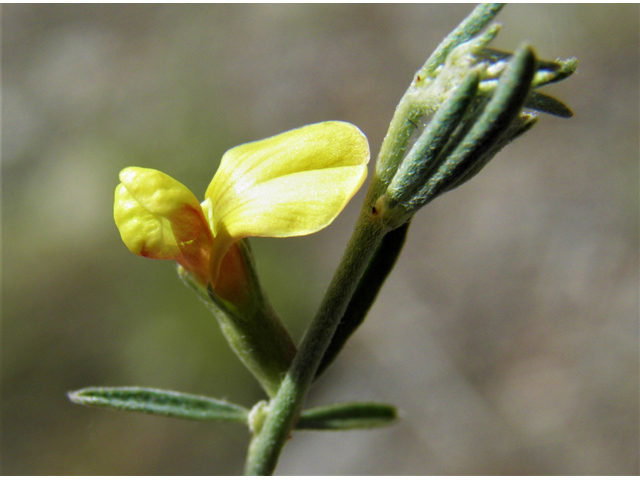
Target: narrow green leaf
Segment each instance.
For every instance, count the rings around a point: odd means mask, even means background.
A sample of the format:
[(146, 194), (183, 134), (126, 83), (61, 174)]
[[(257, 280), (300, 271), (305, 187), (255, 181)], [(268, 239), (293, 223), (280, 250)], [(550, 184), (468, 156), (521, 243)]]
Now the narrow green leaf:
[(442, 64), (449, 53), (457, 46), (471, 39), (479, 33), (498, 13), (505, 4), (490, 3), (488, 4), (481, 4), (476, 7), (462, 23), (443, 40), (434, 52), (429, 58), (418, 74), (423, 76), (432, 75), (440, 64)]
[(374, 302), (386, 279), (392, 270), (405, 243), (410, 221), (400, 227), (385, 234), (381, 243), (376, 250), (356, 288), (353, 295), (330, 343), (322, 358), (315, 376), (316, 380), (336, 358), (350, 337), (362, 323)]
[(519, 114), (529, 93), (532, 79), (535, 73), (535, 57), (530, 47), (523, 47), (512, 58), (506, 71), (502, 74), (497, 88), (489, 103), (471, 129), (442, 166), (430, 179), (418, 196), (414, 200), (417, 209), (448, 189), (469, 171), (473, 169), (474, 164), (482, 159), (485, 154), (493, 148), (510, 125)]
[(474, 99), (478, 88), (479, 76), (476, 71), (472, 71), (464, 79), (449, 98), (443, 103), (414, 144), (399, 168), (387, 191), (387, 196), (393, 201), (401, 204), (415, 194), (425, 182), (431, 172), (435, 170), (438, 166), (435, 160), (448, 142)]
[(509, 127), (491, 149), (490, 149), (466, 172), (454, 182), (447, 187), (447, 191), (454, 189), (471, 179), (496, 155), (499, 151), (516, 138), (522, 135), (532, 128), (536, 123), (539, 117), (529, 114), (521, 114)]
[[(572, 58), (565, 60), (549, 61), (536, 59), (536, 74), (532, 83), (532, 88), (538, 88), (545, 85), (563, 80), (569, 77), (577, 70), (578, 63), (576, 58)], [(485, 59), (493, 63), (497, 63), (503, 61), (509, 61), (514, 54), (491, 48), (484, 48), (477, 54), (479, 58)]]
[(532, 84), (532, 88), (538, 88), (545, 85), (558, 82), (567, 78), (577, 71), (578, 61), (574, 58), (564, 60), (557, 60), (556, 62), (542, 61), (537, 61), (537, 71)]
[(388, 425), (398, 419), (398, 411), (394, 406), (369, 402), (363, 402), (361, 403), (351, 403), (335, 404), (304, 410), (301, 415), (295, 428), (300, 429), (331, 430), (364, 429), (376, 428)]
[(562, 102), (550, 96), (537, 92), (531, 92), (524, 106), (527, 108), (535, 110), (564, 118), (569, 118), (573, 116), (573, 112)]
[(91, 387), (68, 393), (69, 399), (73, 402), (83, 405), (166, 416), (192, 420), (209, 421), (231, 421), (247, 424), (248, 410), (241, 406), (229, 403), (222, 400), (170, 391), (149, 388), (135, 387)]

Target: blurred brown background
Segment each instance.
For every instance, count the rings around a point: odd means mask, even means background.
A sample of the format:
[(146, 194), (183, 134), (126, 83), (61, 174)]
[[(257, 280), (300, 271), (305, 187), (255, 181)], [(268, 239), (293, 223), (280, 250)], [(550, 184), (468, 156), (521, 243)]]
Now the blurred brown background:
[[(118, 171), (130, 164), (164, 170), (202, 196), (225, 149), (306, 124), (331, 119), (353, 122), (367, 134), (375, 157), (395, 106), (415, 72), (439, 42), (473, 7), (469, 5), (291, 5), (211, 6), (5, 5), (2, 10), (2, 204), (3, 222), (2, 465), (4, 474), (240, 474), (249, 435), (239, 425), (207, 424), (84, 408), (68, 402), (65, 392), (87, 386), (144, 385), (213, 396), (250, 406), (263, 396), (258, 386), (230, 352), (209, 312), (177, 278), (172, 264), (133, 256), (124, 246), (111, 216)], [(476, 179), (431, 204), (416, 216), (402, 257), (365, 324), (330, 371), (312, 390), (308, 404), (369, 399), (394, 403), (405, 413), (401, 422), (387, 429), (341, 433), (296, 433), (282, 454), (278, 474), (638, 474), (639, 424), (638, 293), (639, 9), (637, 5), (576, 5), (508, 5), (497, 19), (505, 26), (493, 46), (511, 50), (527, 39), (542, 58), (578, 57), (581, 65), (575, 77), (544, 90), (564, 100), (576, 112), (571, 121), (544, 116), (529, 135), (506, 148)], [(257, 239), (253, 242), (264, 287), (298, 339), (316, 308), (347, 241), (362, 198), (361, 193), (332, 226), (314, 236), (292, 239)]]

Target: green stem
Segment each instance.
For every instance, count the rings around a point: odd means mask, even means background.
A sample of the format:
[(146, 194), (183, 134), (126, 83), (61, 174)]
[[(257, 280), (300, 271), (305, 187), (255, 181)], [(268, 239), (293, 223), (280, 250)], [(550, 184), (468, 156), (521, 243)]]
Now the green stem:
[(326, 370), (339, 354), (349, 338), (363, 322), (388, 276), (391, 272), (397, 260), (404, 245), (410, 223), (409, 221), (400, 227), (387, 233), (382, 240), (360, 281), (354, 293), (331, 341), (324, 355), (316, 373), (316, 379)]
[(371, 258), (387, 230), (376, 214), (371, 211), (371, 203), (366, 202), (345, 253), (324, 298), (316, 317), (305, 334), (299, 350), (276, 395), (270, 403), (268, 415), (263, 427), (252, 440), (249, 449), (245, 470), (246, 475), (271, 475), (275, 469), (279, 455), (296, 421), (309, 388), (313, 380), (321, 360), (331, 340), (361, 277)]

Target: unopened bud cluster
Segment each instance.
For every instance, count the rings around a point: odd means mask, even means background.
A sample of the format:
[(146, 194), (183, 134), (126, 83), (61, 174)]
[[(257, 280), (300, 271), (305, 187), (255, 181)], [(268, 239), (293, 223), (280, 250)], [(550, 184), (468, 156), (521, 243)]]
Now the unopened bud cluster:
[(577, 69), (576, 60), (552, 62), (537, 60), (532, 49), (525, 44), (514, 55), (487, 47), (499, 31), (500, 25), (492, 25), (483, 34), (478, 33), (498, 11), (489, 11), (494, 6), (487, 6), (485, 16), (449, 36), (418, 72), (397, 108), (376, 164), (377, 191), (373, 200), (375, 209), (389, 228), (396, 228), (410, 219), (416, 211), (438, 196), (466, 182), (475, 175), (507, 144), (530, 129), (537, 120), (536, 111), (569, 118), (572, 112), (558, 100), (535, 91), (538, 87), (567, 78)]

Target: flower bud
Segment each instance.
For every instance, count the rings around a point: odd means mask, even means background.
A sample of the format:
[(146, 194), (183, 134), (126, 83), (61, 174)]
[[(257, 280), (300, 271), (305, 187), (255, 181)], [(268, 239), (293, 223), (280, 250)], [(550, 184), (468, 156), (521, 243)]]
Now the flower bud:
[(538, 118), (532, 113), (526, 113), (522, 109), (530, 109), (565, 117), (571, 116), (571, 111), (560, 101), (532, 90), (543, 85), (566, 78), (578, 68), (575, 60), (552, 62), (537, 60), (531, 48), (524, 46), (514, 55), (487, 48), (499, 31), (499, 25), (493, 25), (483, 33), (479, 33), (500, 8), (495, 5), (483, 5), (478, 7), (472, 16), (448, 37), (418, 72), (397, 108), (377, 161), (370, 200), (388, 229), (394, 229), (406, 222), (423, 206), (438, 196), (466, 182), (475, 175), (507, 144), (531, 128)]

